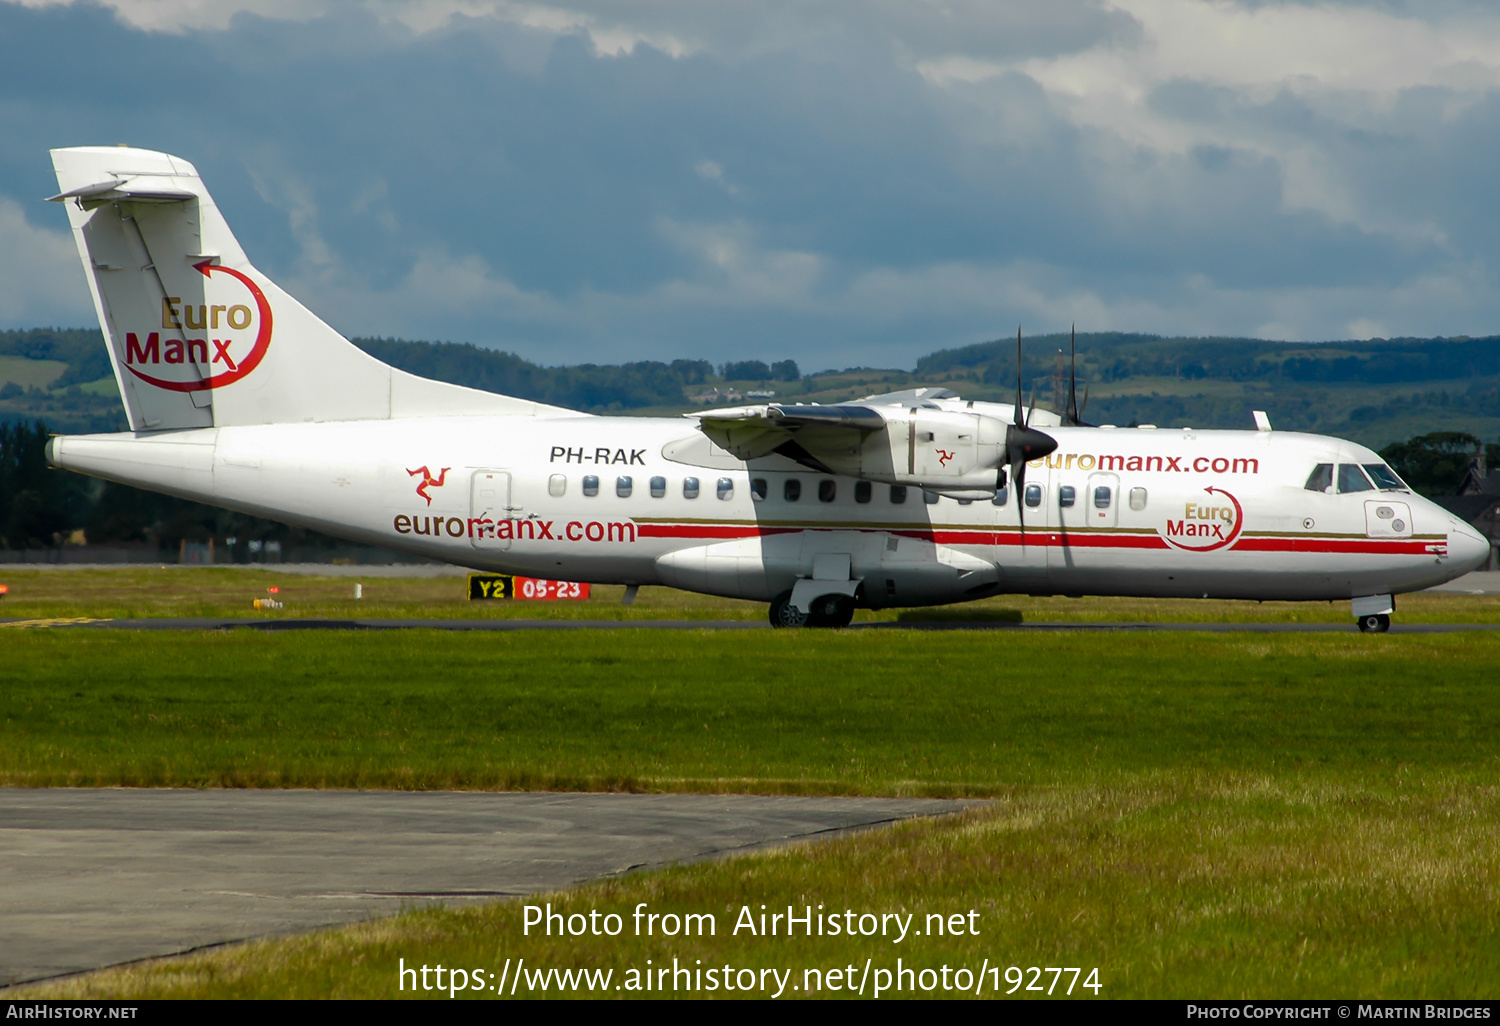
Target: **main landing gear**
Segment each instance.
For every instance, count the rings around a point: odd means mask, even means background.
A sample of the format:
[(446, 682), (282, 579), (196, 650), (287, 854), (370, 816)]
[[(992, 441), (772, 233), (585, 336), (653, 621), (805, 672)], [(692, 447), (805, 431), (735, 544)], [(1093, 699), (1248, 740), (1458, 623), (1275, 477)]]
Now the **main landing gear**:
[(851, 623), (855, 608), (854, 599), (844, 595), (825, 595), (812, 600), (810, 610), (804, 611), (793, 608), (790, 603), (791, 591), (779, 595), (771, 604), (769, 611), (769, 621), (774, 628), (844, 628)]
[(1391, 614), (1396, 610), (1393, 596), (1387, 594), (1354, 598), (1350, 604), (1361, 633), (1384, 633), (1389, 630), (1391, 622)]

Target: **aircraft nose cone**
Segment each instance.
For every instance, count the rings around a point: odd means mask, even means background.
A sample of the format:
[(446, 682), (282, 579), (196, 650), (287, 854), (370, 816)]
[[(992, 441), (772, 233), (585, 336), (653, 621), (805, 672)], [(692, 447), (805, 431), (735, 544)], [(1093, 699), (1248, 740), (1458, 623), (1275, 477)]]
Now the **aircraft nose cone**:
[(1465, 566), (1475, 570), (1487, 563), (1490, 555), (1490, 545), (1488, 540), (1469, 525), (1455, 522), (1449, 532), (1448, 539), (1448, 554), (1450, 562), (1456, 566)]

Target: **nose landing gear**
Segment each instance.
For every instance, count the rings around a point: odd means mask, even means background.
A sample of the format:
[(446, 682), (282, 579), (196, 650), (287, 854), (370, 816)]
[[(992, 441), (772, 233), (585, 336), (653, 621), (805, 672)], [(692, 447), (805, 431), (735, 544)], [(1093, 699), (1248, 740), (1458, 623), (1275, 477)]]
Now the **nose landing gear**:
[(1385, 614), (1369, 614), (1359, 618), (1358, 625), (1362, 633), (1383, 633), (1388, 631), (1390, 626), (1390, 616)]

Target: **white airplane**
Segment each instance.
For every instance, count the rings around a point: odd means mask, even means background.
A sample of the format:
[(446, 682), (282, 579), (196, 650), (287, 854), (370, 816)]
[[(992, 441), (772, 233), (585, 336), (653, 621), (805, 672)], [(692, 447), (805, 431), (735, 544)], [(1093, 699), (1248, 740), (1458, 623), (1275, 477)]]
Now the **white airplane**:
[(191, 164), (169, 154), (124, 147), (81, 147), (51, 151), (58, 181), (124, 400), (130, 431), (53, 438), (47, 455), (59, 467), (464, 566), (544, 578), (627, 585), (627, 602), (645, 584), (768, 602), (773, 626), (847, 625), (856, 609), (954, 603), (1002, 593), (1349, 601), (1362, 630), (1386, 631), (1397, 594), (1449, 581), (1486, 561), (1487, 539), (1409, 488), (1369, 448), (1336, 438), (1276, 431), (1258, 414), (1258, 431), (1081, 427), (1072, 401), (1065, 417), (1006, 405), (963, 401), (944, 389), (918, 389), (833, 405), (760, 405), (673, 418), (600, 417), (413, 376), (379, 362), (351, 344), (251, 265)]

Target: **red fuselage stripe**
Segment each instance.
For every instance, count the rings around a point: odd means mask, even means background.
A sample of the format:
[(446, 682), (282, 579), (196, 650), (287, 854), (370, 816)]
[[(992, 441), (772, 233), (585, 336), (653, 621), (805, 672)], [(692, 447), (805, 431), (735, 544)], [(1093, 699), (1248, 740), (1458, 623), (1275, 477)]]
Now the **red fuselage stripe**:
[[(953, 545), (1020, 546), (1145, 550), (1167, 550), (1171, 548), (1161, 536), (1145, 534), (1065, 533), (1052, 530), (1018, 531), (956, 530), (913, 527), (886, 529), (884, 533)], [(1390, 554), (1429, 555), (1432, 547), (1445, 543), (1426, 540), (1399, 539), (1260, 537), (1240, 537), (1230, 551), (1263, 552)], [(807, 530), (851, 530), (843, 527), (762, 527), (746, 525), (689, 525), (641, 524), (638, 532), (644, 538), (716, 539), (725, 540), (792, 533)]]

